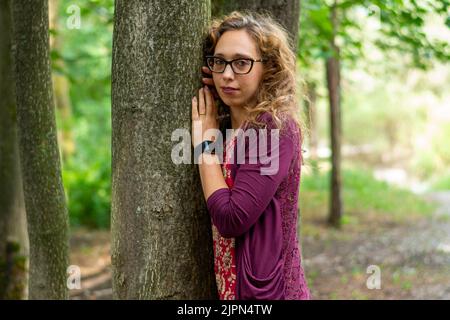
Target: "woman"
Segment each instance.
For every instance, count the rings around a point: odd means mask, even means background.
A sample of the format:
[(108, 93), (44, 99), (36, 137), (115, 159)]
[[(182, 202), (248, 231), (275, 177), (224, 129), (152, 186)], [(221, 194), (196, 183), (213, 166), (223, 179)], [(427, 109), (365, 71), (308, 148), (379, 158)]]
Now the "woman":
[[(205, 86), (199, 90), (199, 98), (194, 97), (192, 101), (192, 113), (193, 127), (200, 125), (201, 134), (193, 133), (192, 138), (193, 146), (198, 148), (205, 140), (211, 141), (218, 137), (210, 135), (211, 129), (236, 129), (233, 136), (228, 138), (225, 145), (222, 165), (218, 154), (202, 153), (198, 159), (203, 192), (212, 221), (216, 279), (220, 299), (258, 299), (267, 300), (284, 299), (288, 300), (311, 299), (301, 264), (301, 256), (297, 234), (298, 201), (301, 161), (301, 124), (298, 119), (295, 84), (295, 56), (289, 45), (286, 31), (269, 17), (234, 12), (221, 20), (214, 21), (209, 29), (206, 44), (206, 64), (202, 70), (213, 78), (203, 78)], [(229, 113), (229, 118), (219, 121), (218, 107), (214, 100), (216, 91), (220, 102)], [(258, 129), (257, 140), (239, 139), (240, 135)], [(269, 174), (262, 174), (268, 159), (278, 166)], [(261, 140), (266, 142), (266, 154), (254, 152), (261, 151)], [(252, 154), (257, 154), (256, 164), (250, 160)], [(243, 163), (236, 161), (241, 156)], [(243, 142), (245, 149), (239, 148)], [(276, 130), (278, 135), (271, 135)]]

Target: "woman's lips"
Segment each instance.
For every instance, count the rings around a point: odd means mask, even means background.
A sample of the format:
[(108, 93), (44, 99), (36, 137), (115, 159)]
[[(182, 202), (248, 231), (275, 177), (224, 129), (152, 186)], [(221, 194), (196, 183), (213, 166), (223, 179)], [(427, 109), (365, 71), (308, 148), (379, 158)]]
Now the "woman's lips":
[(226, 94), (234, 94), (240, 90), (235, 88), (229, 87), (221, 87), (222, 92)]

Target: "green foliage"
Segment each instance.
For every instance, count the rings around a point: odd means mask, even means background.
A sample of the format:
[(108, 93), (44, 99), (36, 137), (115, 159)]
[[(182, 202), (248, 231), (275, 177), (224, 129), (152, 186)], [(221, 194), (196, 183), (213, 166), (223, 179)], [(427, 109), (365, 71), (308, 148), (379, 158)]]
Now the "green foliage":
[(332, 54), (328, 43), (332, 33), (332, 26), (329, 18), (330, 10), (328, 6), (323, 1), (315, 1), (307, 0), (301, 2), (300, 20), (299, 45), (298, 55), (300, 60), (304, 66), (312, 66), (317, 59), (326, 59)]
[(69, 162), (63, 173), (63, 178), (65, 185), (68, 199), (71, 225), (77, 226), (81, 225), (96, 228), (108, 228), (110, 225), (110, 168), (107, 164), (109, 159), (106, 158), (83, 168), (83, 166), (76, 162)]
[(448, 1), (442, 1), (442, 5), (437, 4), (436, 1), (376, 1), (376, 5), (380, 8), (382, 27), (381, 32), (382, 36), (378, 39), (377, 44), (382, 48), (388, 50), (395, 50), (411, 56), (411, 65), (420, 68), (425, 69), (431, 66), (432, 62), (436, 60), (444, 61), (448, 61), (450, 57), (450, 49), (447, 42), (436, 40), (433, 41), (429, 39), (424, 31), (424, 18), (430, 14), (434, 13), (441, 17), (444, 23), (448, 16)]
[[(424, 69), (429, 67), (433, 61), (448, 61), (450, 57), (450, 47), (446, 41), (436, 40), (430, 40), (424, 31), (424, 19), (431, 14), (435, 14), (443, 19), (443, 24), (448, 24), (449, 18), (448, 13), (449, 1), (443, 1), (439, 4), (435, 1), (377, 0), (348, 0), (346, 1), (338, 1), (336, 9), (337, 23), (336, 35), (338, 44), (341, 50), (340, 58), (349, 62), (353, 62), (364, 57), (365, 53), (360, 43), (366, 35), (362, 33), (361, 25), (371, 19), (375, 19), (380, 25), (379, 36), (375, 40), (375, 44), (384, 51), (396, 51), (410, 57), (410, 65)], [(333, 33), (333, 29), (330, 18), (333, 1), (302, 0), (301, 5), (299, 48), (299, 59), (306, 67), (311, 66), (315, 59), (329, 57), (332, 53), (330, 42)], [(356, 18), (363, 13), (364, 17), (360, 20)]]
[[(111, 117), (110, 113), (111, 99), (111, 54), (114, 4), (113, 0), (91, 0), (74, 3), (68, 0), (62, 0), (59, 7), (59, 25), (57, 30), (53, 31), (61, 40), (58, 48), (52, 52), (52, 64), (54, 72), (66, 75), (70, 82), (70, 99), (72, 103), (72, 119), (65, 119), (59, 128), (70, 128), (75, 144), (75, 153), (63, 162), (63, 177), (68, 203), (71, 225), (83, 225), (96, 228), (106, 228), (110, 226), (111, 154)], [(68, 7), (75, 4), (80, 7), (81, 19), (81, 29), (68, 29), (65, 23), (70, 14), (66, 12)]]

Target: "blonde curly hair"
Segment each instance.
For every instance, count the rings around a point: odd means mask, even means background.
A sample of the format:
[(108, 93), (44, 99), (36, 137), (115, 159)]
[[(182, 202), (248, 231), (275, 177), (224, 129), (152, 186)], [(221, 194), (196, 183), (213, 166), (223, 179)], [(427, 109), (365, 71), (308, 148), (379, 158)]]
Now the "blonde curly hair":
[(257, 104), (253, 107), (244, 106), (248, 113), (248, 123), (253, 124), (258, 127), (265, 124), (257, 121), (258, 115), (264, 112), (270, 112), (277, 128), (281, 130), (286, 116), (290, 116), (296, 123), (301, 133), (303, 128), (303, 124), (300, 119), (297, 97), (296, 72), (296, 56), (289, 41), (289, 37), (287, 32), (283, 27), (267, 14), (260, 14), (234, 11), (230, 14), (219, 19), (213, 20), (208, 29), (205, 44), (205, 56), (214, 54), (215, 48), (220, 38), (226, 31), (245, 29), (254, 40), (262, 56), (264, 67), (262, 81), (257, 94)]

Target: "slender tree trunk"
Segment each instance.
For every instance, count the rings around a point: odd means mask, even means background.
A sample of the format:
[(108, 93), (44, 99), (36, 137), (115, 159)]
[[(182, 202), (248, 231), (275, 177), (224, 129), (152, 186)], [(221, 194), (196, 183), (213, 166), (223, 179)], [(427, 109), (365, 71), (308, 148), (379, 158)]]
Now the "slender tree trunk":
[(13, 70), (11, 52), (11, 36), (12, 28), (10, 0), (0, 0), (0, 131), (0, 299), (25, 299), (27, 295), (27, 283), (28, 243), (25, 212), (23, 197), (21, 175), (20, 171), (17, 140), (16, 111)]
[[(201, 85), (202, 45), (204, 30), (210, 15), (210, 0), (199, 0), (139, 1), (117, 0), (115, 4), (115, 21), (113, 37), (112, 84), (112, 243), (113, 293), (115, 298), (126, 299), (209, 299), (217, 297), (213, 267), (212, 240), (210, 219), (203, 198), (197, 165), (175, 165), (171, 158), (172, 147), (177, 143), (170, 140), (175, 129), (183, 129), (190, 134), (191, 120), (191, 99)], [(187, 137), (184, 145), (190, 150), (192, 141)]]
[(281, 24), (288, 30), (294, 49), (297, 50), (298, 43), (300, 4), (300, 0), (212, 0), (212, 16), (215, 17), (230, 13), (235, 10), (239, 11), (248, 10), (263, 13), (269, 13)]
[(61, 176), (60, 162), (57, 141), (49, 55), (48, 4), (47, 0), (16, 0), (12, 3), (15, 50), (14, 59), (16, 84), (17, 118), (21, 167), (23, 176), (24, 194), (30, 242), (30, 264), (29, 295), (30, 299), (67, 299), (66, 273), (68, 262), (68, 219), (63, 186)]
[[(72, 107), (69, 92), (69, 82), (66, 76), (62, 73), (52, 72), (52, 78), (53, 82), (55, 103), (58, 117), (62, 120), (62, 124), (61, 128), (58, 128), (58, 142), (61, 149), (62, 158), (65, 159), (69, 158), (75, 150), (75, 146), (71, 130), (69, 124), (72, 117)], [(60, 1), (58, 0), (49, 0), (49, 28), (57, 31), (59, 26), (58, 23), (58, 9)], [(57, 32), (50, 36), (50, 46), (51, 50), (59, 50), (61, 44), (60, 37)], [(59, 69), (65, 69), (64, 63), (61, 58), (58, 62)]]
[(326, 60), (326, 72), (327, 84), (329, 93), (331, 138), (332, 160), (331, 185), (330, 200), (330, 209), (328, 223), (335, 227), (340, 227), (342, 214), (341, 177), (341, 119), (340, 96), (340, 70), (339, 49), (335, 42), (335, 38), (337, 30), (336, 4), (332, 7), (331, 14), (331, 18), (333, 29), (333, 35), (331, 41), (331, 47), (334, 55)]
[(318, 149), (317, 114), (316, 106), (317, 100), (317, 94), (316, 87), (315, 83), (311, 82), (307, 82), (306, 87), (306, 93), (308, 100), (304, 100), (305, 106), (305, 113), (307, 117), (307, 120), (309, 132), (309, 145), (311, 157), (310, 157), (313, 169), (313, 173), (316, 174), (318, 173)]

